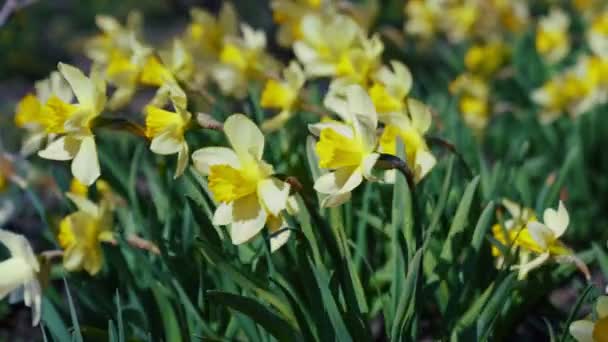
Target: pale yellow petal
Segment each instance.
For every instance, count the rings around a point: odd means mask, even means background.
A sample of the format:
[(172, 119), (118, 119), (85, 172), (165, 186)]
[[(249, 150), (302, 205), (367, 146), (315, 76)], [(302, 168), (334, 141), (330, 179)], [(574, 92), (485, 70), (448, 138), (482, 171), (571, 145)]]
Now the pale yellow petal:
[(86, 106), (93, 106), (95, 102), (95, 86), (93, 82), (82, 73), (82, 71), (75, 67), (68, 64), (58, 63), (58, 68), (61, 73), (66, 80), (70, 85), (79, 103)]
[(581, 320), (573, 322), (570, 326), (569, 329), (570, 334), (579, 342), (594, 342), (593, 338), (593, 334), (594, 322), (587, 320)]
[(566, 230), (569, 224), (569, 216), (567, 211), (562, 201), (559, 201), (559, 205), (557, 211), (551, 208), (546, 209), (543, 215), (544, 224), (552, 230), (556, 238), (561, 236)]
[(100, 176), (100, 168), (95, 141), (92, 136), (86, 136), (81, 141), (80, 147), (72, 162), (71, 166), (72, 174), (83, 184), (89, 186), (93, 184)]
[(33, 278), (34, 274), (31, 267), (26, 260), (18, 257), (14, 257), (1, 262), (0, 263), (0, 274), (2, 275), (0, 278), (0, 299), (3, 299), (7, 295)]
[(179, 177), (183, 174), (185, 170), (188, 165), (189, 157), (189, 148), (187, 143), (183, 141), (182, 146), (182, 147), (178, 153), (176, 172), (175, 170), (174, 180), (175, 179)]
[(219, 203), (213, 216), (212, 223), (217, 226), (223, 225), (227, 225), (232, 223), (233, 217), (233, 207), (232, 203)]
[(252, 194), (241, 198), (233, 202), (233, 220), (230, 229), (230, 233), (232, 242), (237, 245), (248, 241), (257, 235), (263, 228), (266, 221), (267, 215), (265, 210), (259, 202), (256, 194)]
[(240, 164), (237, 156), (232, 149), (221, 147), (208, 147), (206, 148), (201, 148), (193, 153), (192, 157), (195, 168), (204, 175), (208, 175), (210, 171), (210, 167), (216, 165), (221, 165), (223, 164), (228, 165), (236, 169), (240, 169)]
[(231, 145), (240, 159), (247, 159), (252, 156), (258, 160), (261, 160), (264, 148), (264, 136), (260, 130), (249, 118), (242, 114), (234, 114), (227, 119), (224, 124), (224, 131)]
[(548, 245), (552, 239), (553, 234), (552, 230), (545, 225), (541, 223), (534, 221), (527, 224), (530, 234), (533, 240), (543, 249), (548, 248)]
[(169, 155), (177, 153), (182, 149), (183, 137), (176, 136), (172, 129), (168, 129), (168, 130), (153, 138), (150, 148), (153, 152), (158, 154), (165, 155)]
[(596, 306), (596, 310), (599, 318), (601, 319), (607, 317), (608, 317), (608, 296), (600, 296), (597, 300)]
[(290, 190), (290, 186), (289, 184), (278, 180), (274, 178), (268, 178), (258, 183), (257, 193), (267, 210), (274, 216), (279, 216), (280, 212), (286, 208), (288, 198)]
[(77, 139), (70, 136), (65, 136), (53, 141), (44, 149), (38, 152), (38, 154), (41, 158), (53, 160), (65, 161), (73, 159), (79, 150), (81, 142)]

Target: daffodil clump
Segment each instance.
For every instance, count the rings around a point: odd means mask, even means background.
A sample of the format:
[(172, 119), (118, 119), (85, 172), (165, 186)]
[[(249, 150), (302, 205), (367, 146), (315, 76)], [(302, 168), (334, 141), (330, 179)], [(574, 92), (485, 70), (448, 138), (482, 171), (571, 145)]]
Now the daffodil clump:
[[(256, 2), (216, 2), (205, 8), (182, 8), (182, 1), (168, 2), (145, 26), (142, 13), (132, 10), (124, 20), (100, 13), (94, 19), (100, 33), (78, 42), (88, 60), (72, 64), (61, 63), (16, 103), (13, 124), (24, 133), (21, 145), (3, 139), (14, 136), (0, 115), (0, 296), (31, 307), (33, 325), (41, 324), (43, 337), (55, 340), (94, 338), (180, 341), (195, 336), (211, 340), (345, 341), (366, 340), (510, 340), (527, 327), (530, 304), (540, 303), (561, 285), (589, 283), (583, 297), (598, 289), (593, 283), (608, 262), (605, 250), (606, 158), (603, 110), (608, 99), (608, 7), (599, 0), (534, 2), (522, 0), (411, 0), (407, 1), (269, 0), (264, 8)], [(594, 312), (584, 320), (561, 325), (563, 339), (569, 333), (579, 341), (605, 341), (608, 300), (601, 295)], [(164, 10), (170, 7), (185, 17), (169, 26)], [(547, 301), (555, 315), (547, 324), (556, 328), (561, 308)], [(149, 35), (148, 27), (162, 20), (161, 34)], [(503, 197), (520, 198), (537, 209), (525, 207)], [(4, 327), (5, 304), (0, 302), (0, 326)], [(8, 229), (34, 235), (32, 242)], [(245, 22), (238, 15), (252, 14), (256, 20)], [(72, 162), (69, 167), (40, 159)], [(66, 290), (53, 289), (62, 278)], [(72, 324), (62, 322), (69, 312)]]
[(574, 118), (608, 101), (608, 56), (607, 52), (608, 32), (608, 22), (607, 17), (608, 9), (589, 17), (586, 39), (591, 54), (584, 54), (578, 57), (573, 65), (569, 66), (549, 79), (531, 94), (531, 98), (540, 107), (539, 115), (542, 122), (549, 123), (565, 114)]

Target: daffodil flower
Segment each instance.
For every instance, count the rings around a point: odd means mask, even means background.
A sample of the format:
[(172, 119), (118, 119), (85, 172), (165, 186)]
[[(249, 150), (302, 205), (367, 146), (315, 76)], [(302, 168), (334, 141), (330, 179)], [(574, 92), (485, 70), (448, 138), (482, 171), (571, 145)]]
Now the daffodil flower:
[(303, 72), (298, 62), (292, 61), (288, 67), (283, 70), (283, 80), (279, 81), (272, 79), (267, 81), (263, 90), (260, 104), (262, 108), (270, 108), (280, 110), (279, 114), (262, 124), (263, 131), (268, 132), (276, 130), (283, 126), (292, 116), (298, 100), (298, 95), (306, 80)]
[(234, 114), (228, 118), (224, 124), (224, 131), (232, 148), (218, 147), (209, 147), (200, 149), (194, 152), (192, 159), (197, 170), (208, 178), (209, 189), (218, 205), (213, 217), (213, 224), (218, 225), (229, 225), (231, 240), (235, 245), (245, 243), (253, 238), (267, 225), (271, 231), (276, 231), (282, 212), (287, 207), (290, 185), (273, 177), (274, 172), (273, 167), (265, 162), (262, 158), (264, 147), (264, 137), (256, 125), (243, 114)]
[(175, 178), (181, 176), (188, 164), (189, 152), (189, 148), (185, 138), (185, 133), (191, 120), (192, 115), (187, 110), (186, 106), (185, 93), (176, 84), (172, 84), (173, 86), (169, 91), (169, 96), (175, 112), (170, 111), (151, 105), (146, 106), (146, 129), (145, 134), (151, 141), (150, 149), (155, 153), (163, 155), (167, 155), (178, 154), (177, 167), (175, 173)]
[(77, 271), (83, 269), (87, 271), (90, 275), (95, 275), (100, 271), (103, 264), (103, 254), (100, 243), (113, 241), (112, 226), (112, 215), (111, 204), (103, 200), (99, 206), (86, 198), (75, 194), (68, 193), (67, 196), (77, 206), (77, 211), (65, 217), (60, 223), (58, 238), (59, 244), (64, 251), (63, 260), (64, 267), (69, 271)]
[(21, 150), (21, 154), (27, 156), (39, 150), (46, 139), (48, 135), (43, 125), (44, 121), (43, 114), (43, 107), (51, 97), (56, 97), (65, 102), (72, 102), (73, 94), (69, 86), (59, 72), (55, 71), (46, 79), (36, 82), (35, 87), (36, 91), (35, 95), (30, 93), (24, 96), (17, 105), (15, 116), (14, 118), (16, 126), (26, 129), (28, 133), (22, 144)]
[(598, 15), (593, 19), (590, 27), (587, 33), (587, 41), (591, 49), (595, 55), (599, 56), (604, 59), (608, 59), (608, 10), (605, 10), (604, 12)]
[(294, 41), (299, 40), (302, 36), (301, 20), (307, 15), (311, 15), (327, 13), (332, 13), (334, 10), (332, 5), (332, 1), (314, 0), (272, 0), (271, 5), (274, 22), (278, 24), (277, 40), (280, 45), (284, 47), (290, 46)]
[[(498, 224), (494, 225), (492, 229), (495, 239), (504, 245), (519, 249), (519, 264), (511, 267), (518, 271), (520, 280), (525, 278), (530, 271), (541, 266), (551, 258), (562, 260), (564, 256), (570, 256), (574, 253), (559, 240), (566, 230), (569, 224), (569, 215), (561, 200), (557, 211), (551, 208), (546, 209), (543, 215), (543, 222), (539, 222), (531, 209), (523, 209), (518, 205), (510, 201), (504, 201), (505, 206), (511, 215), (511, 220), (506, 221), (504, 228)], [(493, 254), (501, 257), (501, 252), (493, 246)]]
[(308, 126), (312, 134), (319, 137), (315, 147), (321, 168), (330, 171), (317, 179), (314, 185), (316, 191), (327, 196), (322, 201), (322, 207), (333, 207), (342, 204), (350, 199), (352, 190), (361, 184), (364, 179), (374, 179), (371, 172), (379, 156), (375, 151), (377, 143), (376, 133), (377, 125), (377, 113), (370, 98), (362, 87), (355, 84), (344, 88), (344, 99), (340, 99), (338, 94), (328, 94), (324, 105), (335, 111), (345, 122), (329, 121)]
[(484, 44), (477, 44), (470, 47), (465, 54), (465, 65), (468, 71), (476, 75), (483, 77), (489, 77), (499, 69), (505, 61), (507, 54), (507, 48), (504, 43), (498, 40), (494, 40)]
[(354, 52), (357, 45), (358, 39), (362, 34), (361, 29), (355, 21), (348, 17), (340, 15), (333, 15), (328, 20), (316, 15), (308, 15), (303, 18), (301, 23), (302, 33), (302, 38), (294, 43), (293, 48), (296, 55), (305, 68), (306, 74), (311, 77), (345, 76), (362, 71), (355, 69), (353, 58), (356, 52), (357, 57), (363, 57), (362, 51)]
[(22, 288), (24, 304), (32, 309), (32, 323), (34, 327), (39, 324), (41, 313), (41, 290), (37, 275), (40, 270), (38, 261), (32, 250), (31, 246), (27, 240), (21, 235), (10, 232), (6, 230), (0, 229), (0, 243), (4, 245), (10, 253), (10, 258), (0, 262), (0, 300), (11, 294), (12, 301), (19, 300)]
[(72, 160), (71, 168), (72, 174), (84, 184), (91, 185), (100, 175), (100, 170), (95, 140), (91, 129), (93, 120), (100, 115), (105, 106), (106, 96), (105, 83), (98, 74), (92, 73), (89, 79), (78, 69), (67, 64), (59, 63), (58, 67), (60, 72), (70, 85), (79, 103), (73, 104), (65, 102), (56, 96), (51, 97), (43, 108), (43, 125), (48, 133), (62, 135), (52, 142), (43, 150), (39, 151), (38, 155), (43, 158), (54, 160)]
[(570, 49), (570, 41), (568, 33), (570, 22), (568, 15), (563, 11), (557, 8), (553, 8), (548, 15), (541, 18), (537, 28), (535, 44), (537, 52), (550, 63), (557, 63), (569, 53)]
[(608, 296), (600, 296), (597, 300), (595, 310), (597, 314), (597, 318), (595, 321), (590, 317), (587, 319), (575, 321), (569, 325), (569, 331), (577, 342), (604, 342), (608, 333)]
[(209, 60), (215, 59), (220, 54), (225, 36), (226, 37), (238, 35), (238, 17), (233, 5), (229, 2), (223, 2), (222, 7), (217, 17), (207, 11), (200, 8), (192, 8), (190, 14), (192, 19), (185, 32), (183, 39), (186, 46), (193, 54), (196, 59)]
[(411, 0), (406, 3), (405, 12), (407, 19), (405, 20), (404, 31), (413, 36), (418, 37), (423, 40), (428, 41), (436, 35), (440, 28), (440, 19), (443, 8), (443, 3), (440, 1)]
[(262, 78), (275, 72), (277, 63), (274, 59), (267, 54), (265, 50), (267, 42), (264, 31), (259, 30), (255, 30), (246, 24), (242, 24), (241, 29), (242, 33), (242, 37), (226, 37), (219, 56), (219, 63), (211, 67), (211, 75), (224, 95), (229, 95), (241, 98), (247, 95), (248, 85), (248, 81)]
[(490, 117), (489, 88), (489, 84), (482, 78), (470, 73), (464, 73), (455, 79), (450, 85), (449, 89), (452, 94), (460, 95), (459, 102), (459, 110), (466, 124), (476, 132), (481, 132), (487, 125)]
[(403, 64), (397, 61), (390, 61), (392, 69), (386, 66), (381, 67), (372, 77), (373, 83), (368, 91), (370, 96), (378, 113), (379, 121), (384, 121), (384, 118), (402, 112), (405, 106), (405, 99), (411, 89), (413, 82), (412, 76), (408, 68)]
[(380, 138), (380, 152), (396, 155), (396, 145), (398, 136), (404, 143), (408, 166), (412, 169), (415, 181), (419, 181), (433, 168), (436, 163), (436, 159), (426, 143), (424, 136), (431, 126), (432, 117), (430, 111), (427, 106), (415, 99), (407, 98), (407, 111), (403, 113), (395, 113), (386, 117), (384, 130)]

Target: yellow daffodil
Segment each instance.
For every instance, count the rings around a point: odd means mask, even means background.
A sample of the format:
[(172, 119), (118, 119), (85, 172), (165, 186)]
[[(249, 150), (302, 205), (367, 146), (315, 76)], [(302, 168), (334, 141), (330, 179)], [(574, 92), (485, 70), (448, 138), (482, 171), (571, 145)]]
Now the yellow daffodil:
[(59, 72), (53, 71), (48, 78), (35, 83), (36, 94), (27, 94), (20, 100), (17, 106), (14, 120), (17, 127), (25, 128), (28, 133), (24, 139), (21, 149), (21, 154), (27, 156), (39, 150), (48, 135), (44, 127), (43, 111), (43, 107), (51, 97), (56, 97), (65, 102), (71, 102), (73, 97), (71, 89)]
[[(524, 0), (492, 0), (491, 2), (496, 11), (497, 16), (501, 26), (505, 28), (511, 32), (518, 33), (522, 32), (526, 27), (530, 19), (528, 7), (528, 3)], [(482, 18), (486, 17), (485, 13), (483, 13)]]
[(442, 23), (445, 27), (444, 31), (445, 31), (449, 39), (453, 42), (459, 42), (471, 37), (474, 28), (477, 21), (482, 14), (481, 9), (474, 1), (461, 1), (454, 5), (448, 7), (445, 13)]
[(332, 121), (324, 122), (308, 126), (311, 133), (319, 138), (315, 148), (319, 159), (319, 166), (329, 172), (323, 175), (316, 180), (314, 187), (316, 191), (327, 196), (322, 201), (322, 207), (334, 207), (346, 202), (351, 196), (351, 191), (357, 187), (364, 179), (374, 179), (371, 172), (379, 156), (375, 151), (377, 143), (376, 133), (377, 125), (377, 114), (372, 101), (364, 89), (356, 84), (343, 88), (343, 99), (339, 101), (337, 94), (329, 94), (324, 104), (341, 117), (343, 122)]
[(305, 76), (298, 62), (292, 61), (288, 67), (283, 70), (283, 79), (279, 81), (270, 78), (266, 83), (262, 92), (260, 104), (262, 108), (276, 109), (280, 111), (275, 117), (266, 121), (262, 124), (262, 130), (266, 132), (270, 132), (281, 128), (292, 116), (294, 112), (294, 107), (297, 105), (299, 93), (306, 81)]
[(550, 123), (564, 113), (568, 113), (571, 117), (575, 117), (587, 111), (596, 105), (606, 102), (608, 95), (606, 87), (608, 83), (606, 80), (608, 76), (608, 61), (599, 57), (589, 56), (583, 56), (577, 62), (577, 64), (560, 74), (546, 82), (543, 86), (532, 93), (532, 100), (541, 107), (540, 116), (542, 122), (546, 123)]
[(489, 86), (483, 78), (473, 75), (468, 72), (457, 77), (450, 85), (449, 89), (452, 94), (459, 94), (459, 110), (466, 124), (476, 132), (481, 132), (486, 126), (490, 117), (489, 90)]
[[(546, 209), (543, 215), (543, 222), (539, 222), (531, 209), (523, 208), (513, 202), (506, 200), (502, 202), (511, 215), (511, 219), (506, 221), (504, 227), (496, 223), (492, 228), (494, 238), (502, 244), (519, 250), (519, 264), (512, 267), (518, 271), (520, 280), (525, 278), (530, 271), (541, 266), (551, 258), (560, 261), (560, 257), (573, 255), (572, 251), (563, 244), (559, 239), (565, 232), (569, 224), (569, 215), (561, 200), (557, 211), (551, 208)], [(499, 257), (503, 254), (494, 246), (493, 255)]]
[(94, 20), (101, 32), (87, 42), (84, 50), (87, 56), (96, 63), (103, 65), (109, 64), (113, 54), (117, 51), (125, 52), (130, 50), (134, 39), (138, 39), (141, 34), (142, 20), (141, 13), (134, 11), (127, 16), (126, 25), (122, 25), (116, 18), (105, 15), (97, 15)]
[(83, 183), (89, 185), (93, 183), (100, 175), (100, 170), (95, 141), (91, 125), (94, 119), (101, 114), (106, 102), (105, 89), (105, 84), (98, 74), (92, 73), (89, 79), (78, 69), (67, 64), (59, 63), (59, 70), (70, 85), (78, 101), (76, 104), (70, 104), (55, 96), (51, 97), (42, 109), (43, 125), (48, 133), (62, 135), (52, 142), (43, 150), (38, 153), (40, 157), (53, 160), (72, 160), (71, 168), (73, 175)]
[(293, 42), (302, 38), (301, 20), (307, 15), (312, 15), (333, 12), (332, 1), (316, 0), (272, 0), (271, 5), (273, 13), (273, 19), (278, 25), (277, 40), (280, 45), (286, 47), (290, 46)]
[(242, 37), (226, 37), (221, 51), (219, 57), (219, 63), (213, 66), (211, 72), (212, 77), (218, 85), (222, 93), (240, 98), (246, 96), (250, 80), (263, 78), (266, 75), (272, 75), (276, 69), (276, 61), (265, 52), (266, 44), (266, 37), (264, 31), (256, 30), (245, 24), (241, 25)]
[(24, 304), (32, 309), (32, 323), (34, 327), (39, 324), (41, 313), (41, 290), (37, 275), (40, 270), (38, 261), (32, 250), (31, 246), (27, 240), (21, 235), (10, 232), (6, 230), (0, 229), (0, 243), (6, 247), (10, 253), (10, 258), (0, 262), (0, 300), (10, 294), (15, 301), (20, 297), (20, 289), (22, 289)]
[(383, 45), (377, 36), (367, 39), (361, 29), (354, 20), (348, 17), (336, 14), (328, 19), (313, 15), (308, 15), (302, 19), (302, 38), (294, 43), (293, 48), (297, 57), (304, 67), (307, 75), (311, 77), (326, 77), (333, 76), (347, 79), (351, 82), (363, 84), (368, 80), (368, 75), (374, 71), (379, 63), (379, 58), (383, 50)]
[(100, 271), (103, 264), (103, 254), (100, 243), (113, 241), (112, 228), (112, 224), (113, 216), (110, 204), (103, 200), (99, 206), (86, 198), (75, 194), (68, 193), (67, 196), (77, 206), (77, 211), (63, 218), (60, 224), (58, 236), (58, 240), (59, 244), (64, 251), (63, 262), (64, 267), (69, 271), (77, 271), (83, 269), (87, 271), (90, 275), (95, 275)]
[(391, 61), (391, 65), (392, 69), (386, 66), (381, 67), (372, 77), (373, 82), (368, 92), (377, 111), (380, 121), (384, 122), (384, 118), (404, 111), (405, 105), (405, 99), (412, 87), (413, 81), (410, 71), (405, 65), (397, 61)]
[(191, 120), (192, 115), (187, 110), (184, 92), (174, 83), (169, 95), (175, 112), (170, 111), (151, 105), (146, 106), (146, 129), (145, 134), (151, 141), (150, 149), (155, 153), (163, 155), (167, 155), (178, 154), (177, 168), (175, 174), (176, 178), (182, 175), (188, 163), (189, 153), (189, 148), (185, 138), (185, 133)]
[(474, 74), (484, 77), (488, 77), (498, 70), (498, 68), (502, 66), (507, 56), (507, 48), (503, 42), (499, 41), (494, 41), (484, 44), (477, 44), (470, 47), (465, 54), (465, 65), (468, 71)]
[(600, 296), (597, 300), (595, 310), (597, 319), (593, 320), (592, 317), (582, 320), (576, 321), (570, 324), (569, 329), (570, 334), (572, 335), (577, 342), (604, 342), (608, 336), (608, 296)]
[(406, 2), (405, 11), (406, 17), (404, 29), (408, 34), (415, 36), (427, 41), (434, 37), (439, 30), (439, 24), (443, 8), (443, 1), (439, 0), (411, 0)]
[(265, 162), (262, 158), (264, 147), (264, 137), (256, 125), (243, 114), (234, 114), (228, 118), (224, 124), (224, 131), (232, 148), (218, 147), (208, 147), (197, 150), (192, 157), (196, 168), (199, 172), (208, 177), (208, 184), (213, 197), (218, 205), (212, 220), (215, 225), (229, 225), (232, 242), (237, 245), (247, 242), (257, 235), (266, 225), (273, 231), (278, 230), (276, 221), (287, 206), (290, 186), (274, 177), (273, 167)]
[(381, 152), (396, 155), (396, 144), (398, 136), (403, 141), (407, 159), (408, 166), (412, 169), (415, 181), (419, 181), (433, 168), (436, 163), (436, 159), (427, 145), (424, 136), (431, 126), (432, 117), (430, 111), (426, 105), (414, 99), (407, 99), (407, 109), (405, 113), (397, 113), (389, 116), (385, 121), (385, 126), (379, 142)]
[(569, 53), (570, 49), (570, 40), (568, 32), (570, 20), (567, 14), (559, 8), (553, 8), (547, 16), (542, 17), (539, 21), (536, 33), (535, 43), (537, 52), (550, 63), (557, 63)]
[(234, 36), (238, 35), (238, 20), (236, 11), (231, 3), (227, 1), (223, 3), (217, 18), (212, 14), (200, 8), (192, 8), (190, 14), (192, 19), (186, 30), (183, 39), (185, 44), (192, 53), (196, 59), (211, 60), (217, 58), (221, 51), (223, 43), (225, 37)]
[(593, 18), (590, 28), (587, 33), (587, 40), (590, 47), (594, 54), (608, 60), (608, 8), (604, 12), (600, 13), (597, 17)]

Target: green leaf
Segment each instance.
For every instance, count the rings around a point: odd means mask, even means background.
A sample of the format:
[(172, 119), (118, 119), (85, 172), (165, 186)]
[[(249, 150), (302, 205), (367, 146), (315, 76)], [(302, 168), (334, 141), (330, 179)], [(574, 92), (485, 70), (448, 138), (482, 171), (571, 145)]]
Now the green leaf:
[(210, 301), (219, 303), (246, 315), (280, 341), (303, 341), (302, 337), (289, 322), (270, 310), (265, 306), (253, 299), (235, 294), (221, 291), (215, 291), (211, 290), (206, 292), (207, 297)]
[(165, 334), (165, 341), (182, 341), (181, 330), (177, 320), (177, 315), (166, 294), (167, 290), (159, 283), (157, 282), (153, 284), (151, 289), (157, 304), (159, 312), (161, 316), (163, 324), (163, 330)]
[(419, 281), (422, 253), (422, 249), (419, 249), (415, 254), (408, 266), (407, 276), (400, 292), (399, 302), (395, 316), (392, 323), (390, 336), (392, 341), (400, 341), (404, 339), (404, 330), (408, 322), (416, 310), (416, 291)]

